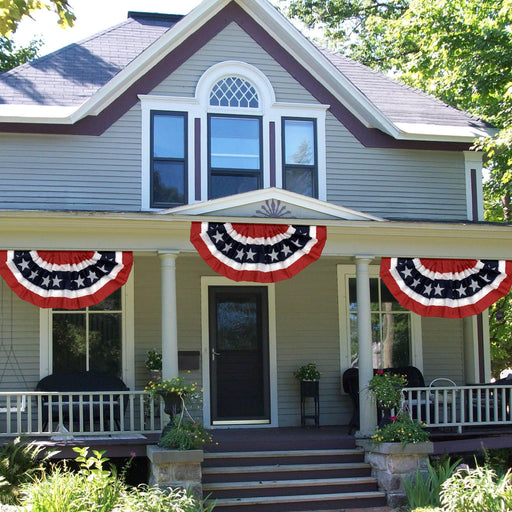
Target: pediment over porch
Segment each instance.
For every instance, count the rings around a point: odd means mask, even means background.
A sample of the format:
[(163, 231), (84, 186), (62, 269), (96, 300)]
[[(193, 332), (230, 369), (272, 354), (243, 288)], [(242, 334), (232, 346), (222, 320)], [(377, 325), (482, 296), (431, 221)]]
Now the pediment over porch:
[(180, 215), (246, 218), (266, 218), (324, 220), (342, 220), (383, 221), (384, 219), (368, 214), (277, 188), (268, 188), (258, 190), (187, 205), (160, 211), (158, 214), (165, 215)]

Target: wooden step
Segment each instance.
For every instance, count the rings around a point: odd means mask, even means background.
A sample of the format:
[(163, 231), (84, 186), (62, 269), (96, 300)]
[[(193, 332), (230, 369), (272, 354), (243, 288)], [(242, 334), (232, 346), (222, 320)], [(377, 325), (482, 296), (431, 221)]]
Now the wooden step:
[(310, 495), (291, 495), (287, 496), (238, 498), (216, 500), (215, 512), (294, 512), (324, 510), (322, 511), (334, 510), (338, 511), (345, 508), (359, 508), (383, 506), (386, 504), (386, 500), (385, 493), (378, 491), (370, 492), (358, 492), (316, 494)]
[(322, 478), (343, 477), (356, 477), (369, 476), (371, 472), (371, 468), (369, 464), (362, 462), (353, 462), (349, 463), (302, 464), (283, 464), (247, 466), (209, 467), (203, 467), (203, 483), (261, 480), (269, 479), (270, 474), (274, 480), (282, 480), (302, 478)]
[(288, 480), (272, 480), (237, 482), (227, 482), (204, 484), (203, 489), (204, 493), (210, 496), (211, 499), (244, 498), (263, 496), (269, 497), (295, 495), (345, 493), (349, 491), (354, 492), (377, 491), (377, 484), (375, 479), (371, 477), (354, 477), (349, 478), (308, 479)]
[(220, 466), (226, 467), (231, 466), (263, 465), (276, 463), (283, 464), (294, 464), (300, 459), (312, 464), (332, 463), (337, 462), (362, 462), (364, 458), (364, 451), (360, 449), (339, 449), (337, 450), (287, 450), (263, 451), (255, 452), (251, 451), (239, 452), (215, 452), (205, 453), (204, 458), (203, 467)]

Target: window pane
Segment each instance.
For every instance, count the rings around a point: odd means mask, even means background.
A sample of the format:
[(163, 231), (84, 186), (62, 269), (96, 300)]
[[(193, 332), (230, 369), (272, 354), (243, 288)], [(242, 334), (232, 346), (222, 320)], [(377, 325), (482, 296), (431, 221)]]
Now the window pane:
[(99, 313), (89, 315), (89, 370), (114, 375), (121, 377), (121, 314), (111, 313), (104, 314)]
[(58, 313), (53, 315), (53, 373), (63, 373), (86, 370), (86, 317), (85, 313), (73, 314), (62, 314)]
[(156, 114), (153, 117), (153, 158), (173, 158), (184, 159), (185, 155), (185, 119), (183, 115)]
[(119, 311), (122, 309), (121, 294), (121, 288), (120, 288), (114, 292), (97, 305), (94, 305), (89, 308), (90, 310), (101, 311)]
[(411, 331), (410, 327), (411, 318), (410, 314), (403, 314), (390, 313), (382, 315), (383, 333), (382, 340), (383, 363), (385, 367), (393, 367), (409, 365), (411, 360), (410, 353)]
[(306, 168), (287, 168), (285, 172), (285, 188), (290, 191), (310, 197), (314, 197), (314, 185), (313, 170)]
[(153, 161), (153, 193), (152, 204), (161, 205), (173, 205), (185, 203), (185, 166), (183, 162), (159, 161)]
[(210, 164), (211, 168), (232, 169), (247, 169), (260, 170), (260, 126), (259, 119), (255, 118), (229, 117), (210, 117), (210, 145), (211, 159)]
[(312, 120), (298, 120), (284, 119), (284, 126), (285, 148), (285, 164), (315, 165), (315, 146), (314, 123)]
[(396, 311), (398, 310), (405, 311), (407, 309), (400, 305), (400, 303), (396, 300), (387, 287), (384, 282), (381, 282), (381, 300), (383, 304), (391, 304), (392, 309)]
[[(378, 311), (379, 305), (378, 290), (379, 282), (379, 278), (370, 278), (370, 297), (371, 307), (373, 311)], [(357, 282), (356, 278), (349, 278), (349, 298), (350, 310), (357, 310)]]
[(238, 175), (226, 175), (216, 174), (211, 176), (210, 189), (210, 198), (212, 199), (241, 193), (259, 189), (259, 181), (258, 176), (248, 175), (250, 176)]
[(255, 298), (252, 302), (248, 297), (242, 301), (228, 300), (217, 304), (217, 349), (224, 350), (257, 350), (260, 344), (261, 340), (258, 323), (258, 304)]

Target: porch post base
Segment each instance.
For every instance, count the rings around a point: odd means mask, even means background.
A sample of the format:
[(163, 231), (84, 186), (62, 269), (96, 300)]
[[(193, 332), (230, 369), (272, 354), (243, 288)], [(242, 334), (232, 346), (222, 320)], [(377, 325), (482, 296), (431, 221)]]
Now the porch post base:
[(204, 458), (204, 452), (201, 450), (190, 450), (186, 451), (165, 449), (155, 445), (149, 445), (147, 448), (147, 455), (150, 462), (150, 468), (149, 485), (153, 487), (158, 487), (163, 490), (179, 488), (188, 490), (198, 499), (202, 499), (202, 479), (201, 464)]
[(372, 474), (378, 481), (379, 488), (386, 492), (388, 505), (393, 508), (402, 506), (407, 504), (407, 500), (404, 485), (404, 480), (413, 477), (418, 470), (423, 473), (427, 473), (428, 456), (433, 452), (433, 444), (429, 442), (403, 444), (399, 443), (386, 443), (376, 444), (371, 441), (356, 440), (356, 444), (365, 449), (365, 461), (372, 466)]

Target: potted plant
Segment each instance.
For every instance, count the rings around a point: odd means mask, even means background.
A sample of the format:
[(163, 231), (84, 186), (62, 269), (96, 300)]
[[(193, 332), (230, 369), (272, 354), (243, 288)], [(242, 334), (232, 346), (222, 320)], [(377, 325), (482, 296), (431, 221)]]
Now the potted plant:
[(379, 426), (390, 422), (390, 419), (392, 410), (398, 412), (400, 408), (403, 395), (402, 389), (406, 386), (407, 382), (406, 378), (399, 374), (388, 373), (378, 369), (370, 381), (368, 388), (375, 398), (383, 416), (379, 421)]
[(306, 364), (299, 367), (294, 373), (295, 378), (300, 381), (301, 392), (301, 396), (305, 397), (306, 396), (313, 397), (318, 396), (319, 388), (319, 381), (321, 374), (318, 369), (315, 363), (311, 362)]
[(155, 349), (149, 349), (146, 353), (145, 365), (150, 374), (150, 380), (153, 381), (160, 380), (162, 377), (162, 354)]

